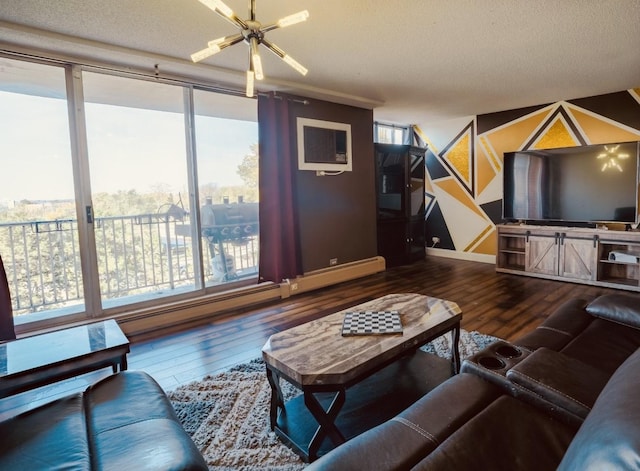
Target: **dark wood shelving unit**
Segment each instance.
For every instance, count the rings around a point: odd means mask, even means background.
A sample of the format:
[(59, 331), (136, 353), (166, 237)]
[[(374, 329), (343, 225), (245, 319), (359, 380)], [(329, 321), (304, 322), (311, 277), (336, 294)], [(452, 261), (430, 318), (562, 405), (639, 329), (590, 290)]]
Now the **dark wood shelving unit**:
[(375, 144), (377, 208), (377, 237), (378, 255), (385, 257), (387, 266), (397, 266), (425, 259), (425, 200), (424, 196), (425, 180), (425, 157), (426, 149), (407, 145)]

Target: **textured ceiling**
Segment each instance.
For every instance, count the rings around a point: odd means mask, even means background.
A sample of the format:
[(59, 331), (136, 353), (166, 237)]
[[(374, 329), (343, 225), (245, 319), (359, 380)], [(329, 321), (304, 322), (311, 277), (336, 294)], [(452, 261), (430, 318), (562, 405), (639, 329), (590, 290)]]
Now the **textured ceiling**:
[[(270, 0), (257, 0), (257, 19), (266, 24), (305, 8), (311, 13), (308, 22), (271, 32), (266, 36), (310, 70), (304, 78), (263, 48), (262, 55), (266, 79), (257, 85), (260, 90), (278, 90), (374, 109), (375, 120), (418, 124), (624, 90), (640, 86), (640, 0)], [(38, 50), (66, 55), (89, 62), (94, 59), (150, 71), (157, 63), (161, 74), (178, 74), (242, 89), (248, 57), (247, 48), (241, 44), (227, 49), (197, 65), (191, 64), (188, 55), (205, 47), (208, 40), (236, 32), (233, 26), (195, 0), (1, 0), (0, 5), (0, 45), (2, 49)], [(226, 0), (241, 18), (247, 18), (247, 0)]]

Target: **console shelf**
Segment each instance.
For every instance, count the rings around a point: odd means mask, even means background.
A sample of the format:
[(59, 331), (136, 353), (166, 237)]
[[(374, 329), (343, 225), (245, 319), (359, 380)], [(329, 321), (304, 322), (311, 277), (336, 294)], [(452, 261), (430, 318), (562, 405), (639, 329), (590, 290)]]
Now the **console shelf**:
[(640, 232), (630, 232), (601, 229), (506, 224), (497, 226), (498, 236), (498, 244), (496, 260), (496, 271), (500, 272), (601, 286), (640, 292)]

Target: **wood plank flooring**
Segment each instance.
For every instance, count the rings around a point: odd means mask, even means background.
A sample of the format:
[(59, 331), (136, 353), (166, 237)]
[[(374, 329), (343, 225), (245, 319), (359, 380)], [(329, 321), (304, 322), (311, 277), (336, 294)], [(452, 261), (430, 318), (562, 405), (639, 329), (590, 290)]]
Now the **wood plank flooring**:
[[(495, 265), (430, 256), (423, 262), (390, 269), (385, 272), (312, 292), (300, 294), (278, 302), (244, 309), (215, 317), (199, 325), (185, 326), (180, 330), (152, 339), (133, 338), (129, 358), (129, 369), (144, 370), (151, 374), (166, 391), (260, 356), (262, 347), (271, 334), (389, 293), (412, 292), (447, 299), (458, 303), (463, 312), (462, 328), (493, 335), (508, 340), (513, 340), (536, 327), (561, 303), (571, 297), (593, 298), (601, 294), (620, 291), (577, 284), (495, 273)], [(83, 390), (89, 384), (110, 373), (109, 368), (9, 398), (0, 400), (0, 420), (71, 392)]]

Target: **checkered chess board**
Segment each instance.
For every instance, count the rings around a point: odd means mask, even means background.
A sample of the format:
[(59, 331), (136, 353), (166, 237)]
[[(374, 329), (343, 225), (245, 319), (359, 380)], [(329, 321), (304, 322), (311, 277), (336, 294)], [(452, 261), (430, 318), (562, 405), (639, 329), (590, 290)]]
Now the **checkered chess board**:
[(403, 329), (399, 313), (398, 311), (358, 311), (356, 312), (346, 312), (343, 322), (342, 331), (342, 336), (367, 335), (392, 334), (402, 333)]

